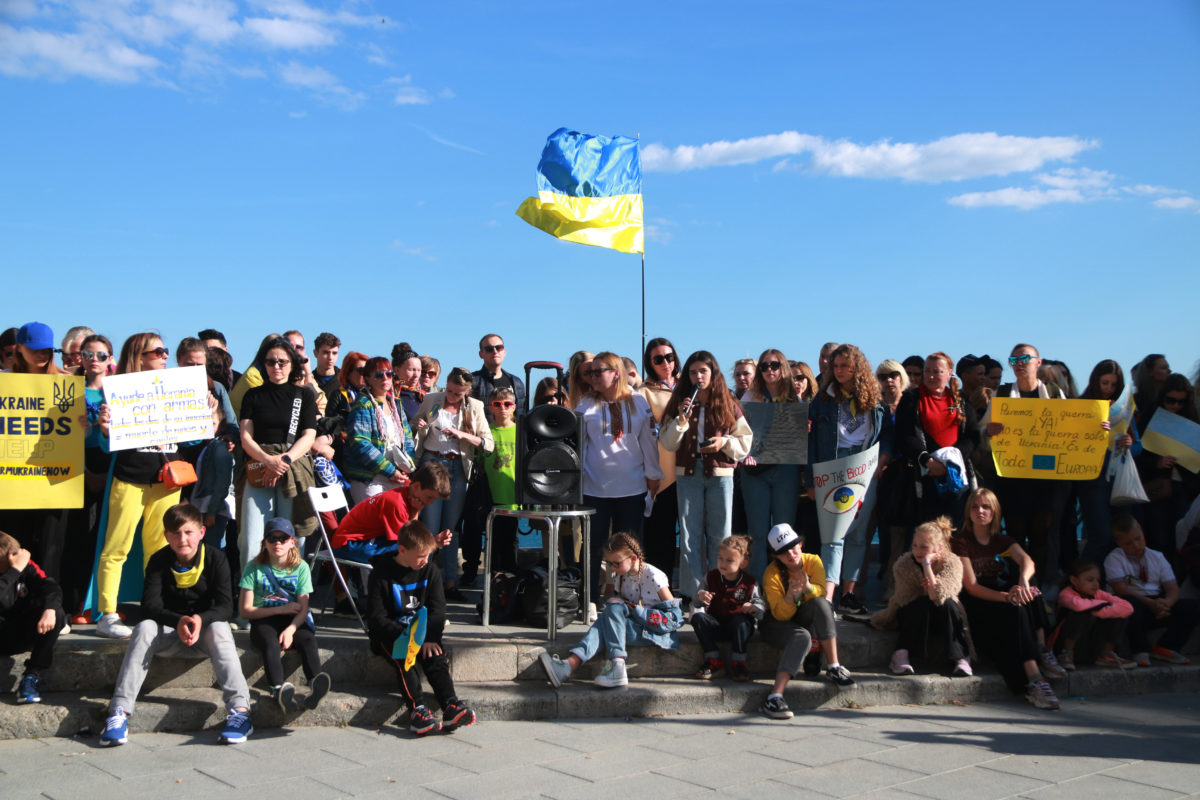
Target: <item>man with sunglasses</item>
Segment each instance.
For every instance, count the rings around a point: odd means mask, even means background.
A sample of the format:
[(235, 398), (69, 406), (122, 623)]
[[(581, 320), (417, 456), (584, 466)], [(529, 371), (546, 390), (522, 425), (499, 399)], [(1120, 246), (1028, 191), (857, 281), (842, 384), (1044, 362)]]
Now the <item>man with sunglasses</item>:
[(472, 373), (472, 396), (482, 401), (489, 424), (494, 424), (495, 418), (490, 405), (491, 397), (496, 390), (503, 388), (511, 389), (515, 396), (517, 416), (523, 415), (526, 401), (526, 390), (521, 378), (502, 369), (502, 364), (506, 355), (504, 340), (498, 334), (487, 334), (480, 341), (479, 355), (483, 362), (480, 369)]

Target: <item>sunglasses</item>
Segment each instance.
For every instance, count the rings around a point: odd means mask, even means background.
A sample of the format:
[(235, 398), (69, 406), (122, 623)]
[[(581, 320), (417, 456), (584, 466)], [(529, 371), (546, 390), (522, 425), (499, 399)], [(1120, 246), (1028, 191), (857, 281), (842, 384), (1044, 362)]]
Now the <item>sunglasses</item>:
[(627, 561), (632, 557), (630, 555), (615, 561), (609, 560), (605, 560), (605, 564), (611, 568), (615, 569)]
[(436, 377), (440, 374), (438, 370), (427, 370), (422, 372), (423, 377)]
[(84, 359), (96, 361), (102, 363), (107, 361), (110, 357), (109, 353), (102, 351), (83, 350), (79, 355)]
[(512, 401), (493, 401), (489, 404), (492, 408), (505, 409), (510, 409), (515, 408), (516, 404)]
[(168, 348), (160, 346), (160, 347), (142, 351), (142, 355), (150, 355), (152, 354), (159, 358), (166, 358), (169, 354)]
[(614, 368), (606, 366), (607, 367), (592, 368), (585, 371), (584, 374), (589, 377), (600, 377), (604, 372), (611, 371), (615, 371)]
[(5, 347), (2, 352), (4, 358), (11, 358), (15, 356), (16, 349), (14, 345), (14, 347)]
[(901, 373), (897, 371), (893, 371), (888, 373), (877, 373), (877, 379), (882, 380), (895, 379), (897, 380), (901, 378)]
[(536, 405), (547, 404), (558, 404), (559, 401), (557, 395), (547, 395), (536, 399), (535, 402)]
[(771, 361), (769, 362), (760, 362), (758, 365), (758, 371), (779, 371), (783, 364), (779, 361)]
[(676, 361), (676, 355), (672, 352), (667, 354), (661, 354), (653, 356), (651, 360), (653, 365), (659, 366), (665, 363), (669, 363), (674, 364)]
[(271, 544), (278, 544), (285, 543), (291, 540), (292, 537), (285, 535), (269, 535), (264, 537), (264, 541), (265, 541)]
[(1186, 402), (1186, 397), (1181, 397), (1166, 395), (1163, 400), (1163, 405), (1184, 405)]
[(1007, 359), (1010, 366), (1026, 365), (1036, 357), (1027, 353), (1026, 353), (1018, 356), (1011, 356)]
[(484, 345), (482, 348), (483, 351), (487, 353), (493, 353), (505, 351), (505, 347), (502, 343), (497, 345)]
[(376, 379), (381, 379), (385, 378), (390, 379), (394, 376), (394, 372), (391, 370), (379, 370), (374, 372), (372, 376)]
[(265, 365), (269, 367), (281, 367), (289, 365), (291, 363), (290, 359), (275, 359), (269, 358), (264, 360)]

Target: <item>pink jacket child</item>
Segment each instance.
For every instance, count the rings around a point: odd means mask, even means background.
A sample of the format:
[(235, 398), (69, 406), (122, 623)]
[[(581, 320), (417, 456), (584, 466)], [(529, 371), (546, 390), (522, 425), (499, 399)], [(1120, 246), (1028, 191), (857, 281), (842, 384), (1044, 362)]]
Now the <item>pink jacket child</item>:
[(1115, 644), (1120, 638), (1127, 620), (1133, 613), (1132, 605), (1128, 601), (1100, 589), (1100, 570), (1096, 565), (1086, 562), (1072, 567), (1069, 583), (1059, 594), (1060, 621), (1054, 635), (1061, 646), (1059, 661), (1066, 670), (1074, 670), (1077, 662), (1083, 664), (1093, 661), (1098, 666), (1122, 669), (1132, 669), (1136, 663), (1117, 655)]

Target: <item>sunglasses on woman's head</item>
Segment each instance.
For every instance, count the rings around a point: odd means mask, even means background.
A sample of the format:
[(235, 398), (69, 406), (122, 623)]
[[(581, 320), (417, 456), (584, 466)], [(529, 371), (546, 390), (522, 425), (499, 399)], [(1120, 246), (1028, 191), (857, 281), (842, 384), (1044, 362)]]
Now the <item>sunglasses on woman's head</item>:
[(781, 361), (772, 361), (768, 362), (760, 362), (758, 365), (758, 371), (777, 371), (781, 369), (782, 365)]
[(1026, 365), (1036, 357), (1027, 353), (1026, 353), (1018, 356), (1010, 356), (1008, 360), (1010, 366)]
[(651, 360), (653, 365), (659, 366), (665, 363), (669, 363), (674, 364), (676, 361), (676, 357), (674, 353), (669, 353), (665, 354), (654, 355)]

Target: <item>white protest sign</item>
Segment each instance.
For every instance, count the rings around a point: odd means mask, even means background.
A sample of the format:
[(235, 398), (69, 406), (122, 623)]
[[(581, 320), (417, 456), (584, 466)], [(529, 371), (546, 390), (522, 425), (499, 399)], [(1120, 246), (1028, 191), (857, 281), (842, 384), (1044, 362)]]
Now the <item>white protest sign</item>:
[(834, 542), (843, 539), (861, 506), (877, 467), (879, 458), (879, 443), (865, 451), (840, 458), (815, 464), (813, 468), (813, 482), (822, 542)]
[(103, 392), (111, 415), (109, 449), (115, 451), (156, 446), (170, 443), (209, 439), (214, 436), (213, 416), (209, 404), (206, 372), (203, 366), (184, 367), (107, 376), (103, 378)]

